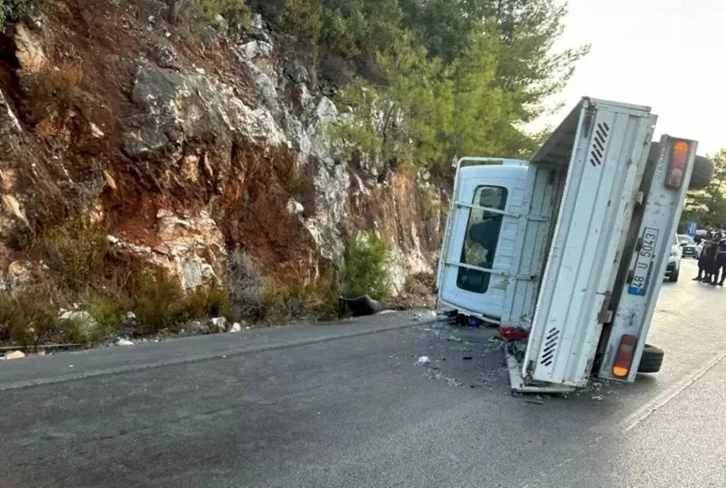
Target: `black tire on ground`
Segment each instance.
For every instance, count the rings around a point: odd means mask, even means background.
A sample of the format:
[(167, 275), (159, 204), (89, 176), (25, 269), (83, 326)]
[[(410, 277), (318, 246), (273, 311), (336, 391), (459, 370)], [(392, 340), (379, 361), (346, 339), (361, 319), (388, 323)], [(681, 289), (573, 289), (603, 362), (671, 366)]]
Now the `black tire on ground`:
[(696, 156), (692, 175), (689, 187), (690, 190), (706, 188), (710, 184), (713, 177), (715, 165), (713, 161), (701, 156)]
[(638, 373), (656, 373), (660, 371), (663, 361), (664, 355), (664, 351), (657, 347), (646, 344), (638, 368)]
[(678, 269), (671, 274), (669, 278), (670, 282), (676, 283), (679, 279), (679, 274), (680, 270)]
[(382, 305), (377, 301), (372, 299), (367, 295), (351, 299), (339, 297), (339, 309), (341, 316), (349, 312), (355, 317), (374, 315), (382, 310)]

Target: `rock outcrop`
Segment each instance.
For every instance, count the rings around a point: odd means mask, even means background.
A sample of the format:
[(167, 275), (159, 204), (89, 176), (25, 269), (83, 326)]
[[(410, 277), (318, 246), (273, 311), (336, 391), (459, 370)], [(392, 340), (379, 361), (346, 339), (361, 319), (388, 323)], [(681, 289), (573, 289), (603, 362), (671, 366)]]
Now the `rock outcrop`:
[[(12, 257), (23, 250), (22, 234), (36, 235), (45, 226), (54, 225), (79, 208), (108, 227), (108, 242), (115, 251), (176, 275), (187, 290), (224, 282), (227, 252), (237, 247), (247, 252), (264, 274), (282, 283), (311, 284), (343, 260), (346, 239), (354, 238), (361, 229), (372, 229), (391, 243), (390, 272), (394, 294), (401, 291), (409, 275), (433, 272), (442, 224), (435, 202), (441, 197), (423, 178), (381, 169), (381, 164), (358, 165), (347, 160), (326, 129), (342, 117), (333, 100), (320, 92), (308, 67), (288, 51), (279, 50), (273, 33), (265, 31), (257, 18), (248, 36), (199, 44), (158, 19), (158, 4), (143, 0), (89, 3), (74, 0), (52, 3), (40, 25), (13, 25), (2, 44), (0, 87), (0, 287), (9, 288), (28, 278), (32, 257)], [(58, 91), (52, 100), (37, 100), (38, 92), (47, 85)]]

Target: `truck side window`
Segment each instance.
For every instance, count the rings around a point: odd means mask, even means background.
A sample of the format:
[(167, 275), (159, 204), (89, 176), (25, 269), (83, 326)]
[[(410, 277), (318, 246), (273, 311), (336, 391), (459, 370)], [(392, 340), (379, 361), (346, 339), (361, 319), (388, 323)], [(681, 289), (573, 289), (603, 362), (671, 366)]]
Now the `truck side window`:
[[(480, 208), (474, 208), (470, 210), (461, 258), (461, 263), (484, 268), (492, 269), (502, 223), (502, 215), (486, 211)], [(475, 190), (473, 205), (501, 210), (505, 210), (508, 194), (507, 188), (490, 186), (480, 186)], [(475, 293), (482, 294), (486, 293), (489, 287), (490, 274), (482, 271), (459, 267), (457, 281), (457, 286), (461, 289)]]

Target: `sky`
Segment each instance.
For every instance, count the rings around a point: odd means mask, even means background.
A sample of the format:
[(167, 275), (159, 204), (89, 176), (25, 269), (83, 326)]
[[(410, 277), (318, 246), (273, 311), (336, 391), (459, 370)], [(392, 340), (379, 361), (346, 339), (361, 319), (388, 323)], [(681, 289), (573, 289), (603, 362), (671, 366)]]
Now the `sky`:
[(587, 0), (569, 0), (565, 32), (559, 42), (559, 48), (574, 47), (591, 43), (591, 53), (578, 63), (576, 71), (568, 86), (555, 100), (566, 104), (558, 114), (538, 120), (532, 127), (541, 128), (548, 124), (555, 126), (583, 96), (648, 106), (658, 115), (656, 138), (664, 133), (674, 136), (699, 140), (699, 154), (711, 154), (726, 146), (726, 71), (723, 64), (726, 53), (726, 0)]

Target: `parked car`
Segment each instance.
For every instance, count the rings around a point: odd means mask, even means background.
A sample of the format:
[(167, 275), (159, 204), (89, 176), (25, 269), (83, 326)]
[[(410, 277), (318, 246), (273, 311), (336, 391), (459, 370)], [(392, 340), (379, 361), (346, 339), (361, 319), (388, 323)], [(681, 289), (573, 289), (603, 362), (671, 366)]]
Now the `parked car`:
[(675, 237), (669, 258), (668, 263), (666, 270), (666, 277), (669, 281), (673, 282), (677, 282), (679, 278), (680, 271), (680, 267), (682, 255), (680, 244), (678, 236), (673, 236)]
[(683, 258), (693, 258), (697, 259), (699, 256), (699, 252), (698, 245), (693, 238), (687, 235), (678, 235), (679, 244), (681, 249)]

